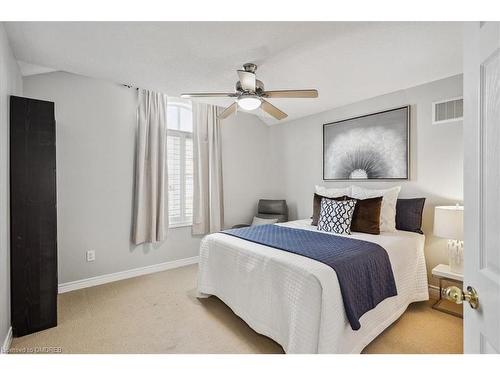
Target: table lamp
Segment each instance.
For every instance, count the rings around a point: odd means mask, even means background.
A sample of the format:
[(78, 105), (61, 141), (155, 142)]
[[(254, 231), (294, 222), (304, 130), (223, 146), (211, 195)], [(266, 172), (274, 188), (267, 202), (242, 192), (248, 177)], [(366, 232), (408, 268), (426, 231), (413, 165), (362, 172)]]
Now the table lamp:
[(450, 271), (459, 274), (463, 274), (463, 206), (456, 205), (456, 206), (435, 206), (434, 227), (434, 234), (435, 236), (448, 239), (448, 251)]

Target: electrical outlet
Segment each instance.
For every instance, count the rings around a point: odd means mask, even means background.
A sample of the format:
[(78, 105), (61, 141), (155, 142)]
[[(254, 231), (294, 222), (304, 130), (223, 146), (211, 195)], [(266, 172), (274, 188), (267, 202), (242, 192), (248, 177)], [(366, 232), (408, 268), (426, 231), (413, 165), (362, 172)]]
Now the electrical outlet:
[(93, 250), (88, 250), (86, 253), (86, 258), (87, 262), (91, 262), (95, 261), (95, 251)]

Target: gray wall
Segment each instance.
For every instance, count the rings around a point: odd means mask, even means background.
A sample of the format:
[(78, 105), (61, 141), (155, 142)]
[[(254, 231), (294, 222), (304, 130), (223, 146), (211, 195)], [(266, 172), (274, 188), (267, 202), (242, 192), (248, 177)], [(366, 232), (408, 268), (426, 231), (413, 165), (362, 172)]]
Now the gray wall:
[(22, 91), (22, 81), (19, 69), (10, 48), (4, 28), (4, 24), (0, 23), (0, 346), (2, 345), (10, 326), (10, 246), (9, 205), (9, 95), (21, 95)]
[(292, 219), (309, 217), (312, 212), (312, 197), (315, 184), (330, 186), (345, 186), (350, 184), (345, 182), (322, 182), (322, 124), (408, 104), (411, 105), (411, 175), (410, 181), (392, 182), (357, 182), (359, 186), (376, 187), (402, 186), (400, 197), (427, 197), (424, 219), (423, 229), (426, 234), (426, 256), (429, 273), (434, 266), (440, 263), (447, 263), (447, 257), (445, 241), (432, 236), (433, 206), (441, 204), (454, 204), (463, 200), (463, 159), (462, 122), (439, 125), (432, 125), (432, 102), (462, 95), (462, 76), (459, 75), (341, 107), (315, 115), (271, 127), (271, 141), (274, 145), (274, 169), (282, 191), (289, 204)]
[(270, 132), (270, 127), (261, 122), (256, 116), (241, 113), (237, 113), (222, 122), (223, 159), (225, 222), (226, 227), (239, 223), (250, 223), (257, 209), (257, 203), (260, 198), (277, 199), (281, 198), (271, 161)]
[[(59, 282), (62, 283), (198, 255), (200, 237), (192, 236), (190, 227), (170, 229), (167, 240), (159, 246), (143, 245), (137, 247), (130, 244), (132, 204), (134, 154), (136, 118), (136, 91), (113, 83), (61, 72), (24, 77), (24, 96), (54, 101), (56, 109), (57, 133), (58, 236), (59, 266)], [(269, 172), (265, 169), (254, 169), (254, 165), (262, 165), (265, 159), (269, 128), (254, 116), (239, 114), (223, 122), (223, 172), (226, 213), (225, 220), (227, 226), (250, 220), (257, 200), (264, 192), (269, 180)], [(96, 261), (88, 263), (85, 259), (85, 252), (90, 249), (96, 250)]]

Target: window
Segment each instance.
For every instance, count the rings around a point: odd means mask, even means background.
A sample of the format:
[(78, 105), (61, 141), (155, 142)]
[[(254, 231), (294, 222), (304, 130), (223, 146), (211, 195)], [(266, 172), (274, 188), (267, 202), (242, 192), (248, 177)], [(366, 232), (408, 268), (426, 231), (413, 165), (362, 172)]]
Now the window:
[(191, 105), (186, 102), (175, 101), (173, 102), (168, 102), (167, 113), (167, 125), (168, 129), (167, 138), (168, 191), (168, 200), (169, 222), (170, 227), (186, 226), (192, 224), (193, 204), (193, 161), (192, 114)]

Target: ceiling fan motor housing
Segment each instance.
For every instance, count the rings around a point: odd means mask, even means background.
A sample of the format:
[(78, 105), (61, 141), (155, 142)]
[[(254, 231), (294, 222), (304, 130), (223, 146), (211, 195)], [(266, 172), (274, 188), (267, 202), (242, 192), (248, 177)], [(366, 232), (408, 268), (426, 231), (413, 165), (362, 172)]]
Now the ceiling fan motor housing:
[[(264, 85), (262, 81), (258, 80), (256, 80), (256, 86), (255, 93), (259, 94), (260, 95), (264, 90)], [(242, 89), (241, 82), (239, 81), (237, 81), (235, 87), (236, 91), (239, 92), (244, 92), (246, 91)]]

